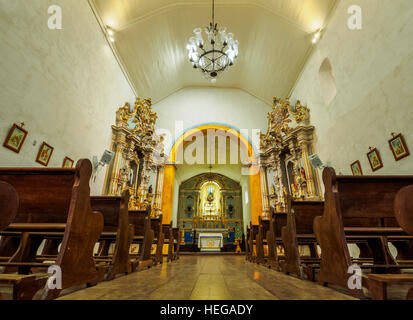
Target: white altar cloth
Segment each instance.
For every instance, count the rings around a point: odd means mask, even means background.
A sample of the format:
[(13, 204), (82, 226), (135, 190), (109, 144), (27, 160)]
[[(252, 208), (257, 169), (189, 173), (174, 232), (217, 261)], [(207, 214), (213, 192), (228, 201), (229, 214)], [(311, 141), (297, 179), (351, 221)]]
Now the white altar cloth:
[(210, 233), (202, 232), (198, 234), (198, 246), (201, 250), (201, 252), (220, 252), (224, 244), (223, 237), (222, 233)]

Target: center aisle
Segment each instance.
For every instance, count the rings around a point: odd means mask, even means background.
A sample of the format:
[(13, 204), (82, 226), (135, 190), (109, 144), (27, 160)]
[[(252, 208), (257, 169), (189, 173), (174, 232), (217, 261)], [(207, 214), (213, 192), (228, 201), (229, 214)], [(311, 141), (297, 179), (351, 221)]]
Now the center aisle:
[(347, 300), (353, 298), (334, 290), (309, 281), (303, 281), (246, 261), (244, 256), (227, 255), (215, 256), (181, 256), (179, 260), (172, 263), (165, 263), (161, 266), (157, 266), (151, 269), (118, 278), (112, 281), (100, 283), (96, 286), (78, 291), (64, 296), (59, 299), (88, 300), (261, 300), (322, 299)]

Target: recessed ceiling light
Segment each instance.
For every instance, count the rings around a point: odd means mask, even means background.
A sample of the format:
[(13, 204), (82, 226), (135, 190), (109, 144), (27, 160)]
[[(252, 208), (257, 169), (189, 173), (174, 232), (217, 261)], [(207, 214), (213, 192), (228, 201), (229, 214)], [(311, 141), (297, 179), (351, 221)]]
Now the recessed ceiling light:
[(109, 27), (107, 27), (107, 31), (110, 36), (113, 36), (114, 35), (114, 31)]

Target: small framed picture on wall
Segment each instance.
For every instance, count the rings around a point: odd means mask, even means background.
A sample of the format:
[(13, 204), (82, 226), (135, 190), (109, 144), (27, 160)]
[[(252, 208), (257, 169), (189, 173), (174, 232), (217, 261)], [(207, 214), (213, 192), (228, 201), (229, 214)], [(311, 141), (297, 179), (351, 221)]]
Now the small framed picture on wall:
[(409, 151), (405, 142), (404, 137), (400, 134), (396, 135), (392, 133), (393, 138), (389, 140), (389, 145), (396, 161), (398, 161), (410, 155)]
[(358, 159), (356, 162), (355, 160), (355, 162), (351, 164), (351, 168), (353, 176), (363, 176), (363, 174), (360, 162)]
[(3, 146), (17, 153), (19, 153), (21, 149), (28, 134), (28, 130), (27, 132), (24, 128), (23, 130), (24, 123), (23, 122), (20, 126), (16, 124), (13, 125), (5, 141), (4, 142)]
[(63, 163), (63, 168), (73, 168), (74, 162), (75, 161), (69, 158), (70, 157), (65, 157)]
[(51, 157), (54, 150), (54, 148), (45, 142), (43, 142), (40, 148), (39, 152), (35, 161), (45, 166), (47, 166), (49, 162)]
[(370, 148), (370, 151), (367, 155), (372, 171), (374, 172), (382, 168), (383, 168), (383, 163), (381, 159), (380, 155), (377, 149), (375, 147), (374, 149)]

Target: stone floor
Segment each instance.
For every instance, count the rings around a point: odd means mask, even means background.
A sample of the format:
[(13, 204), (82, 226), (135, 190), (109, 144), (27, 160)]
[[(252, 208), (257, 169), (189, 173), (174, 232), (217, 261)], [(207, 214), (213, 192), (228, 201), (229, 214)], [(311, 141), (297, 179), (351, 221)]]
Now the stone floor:
[(123, 276), (109, 282), (103, 282), (93, 287), (80, 290), (63, 296), (59, 299), (101, 300), (105, 299), (126, 300), (140, 299), (145, 300), (274, 300), (328, 299), (341, 300), (354, 298), (332, 289), (323, 287), (316, 283), (301, 280), (245, 261), (245, 256), (224, 256), (182, 256), (179, 260), (126, 276)]

